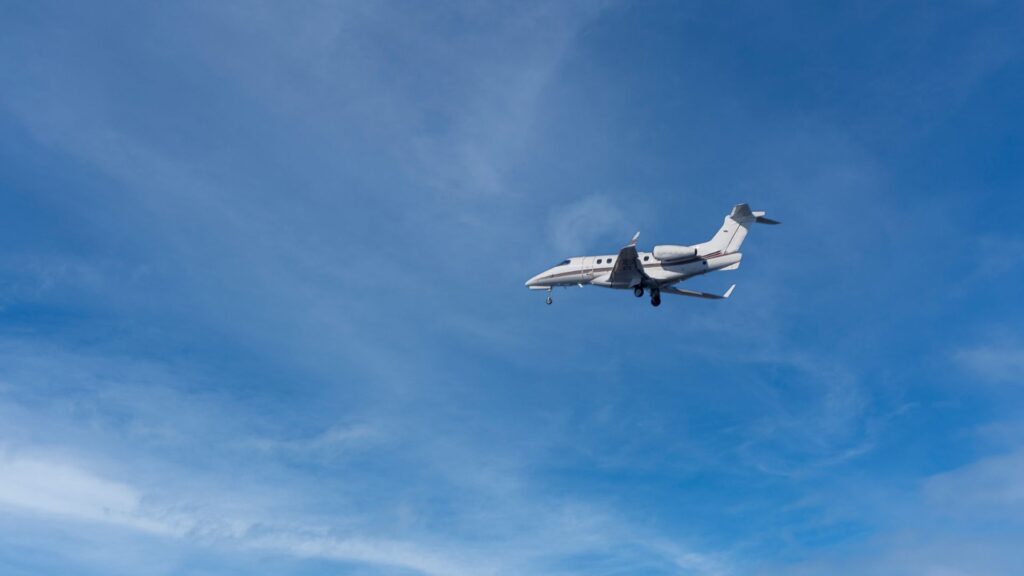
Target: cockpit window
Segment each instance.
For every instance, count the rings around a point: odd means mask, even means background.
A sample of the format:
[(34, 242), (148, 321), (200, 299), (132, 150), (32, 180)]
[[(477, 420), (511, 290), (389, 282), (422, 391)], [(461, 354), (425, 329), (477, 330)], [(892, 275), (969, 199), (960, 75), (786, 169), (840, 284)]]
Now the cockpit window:
[(556, 267), (570, 264), (571, 260), (567, 259), (557, 264)]

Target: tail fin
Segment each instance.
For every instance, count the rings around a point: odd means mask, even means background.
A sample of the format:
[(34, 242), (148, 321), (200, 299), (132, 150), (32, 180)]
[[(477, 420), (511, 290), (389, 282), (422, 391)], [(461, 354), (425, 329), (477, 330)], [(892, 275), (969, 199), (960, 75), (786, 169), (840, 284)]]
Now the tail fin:
[(730, 214), (725, 217), (722, 227), (714, 237), (703, 245), (703, 249), (700, 250), (701, 254), (710, 254), (718, 252), (725, 254), (738, 252), (749, 230), (751, 223), (778, 224), (779, 222), (765, 217), (765, 211), (751, 211), (749, 205), (744, 203), (735, 205)]

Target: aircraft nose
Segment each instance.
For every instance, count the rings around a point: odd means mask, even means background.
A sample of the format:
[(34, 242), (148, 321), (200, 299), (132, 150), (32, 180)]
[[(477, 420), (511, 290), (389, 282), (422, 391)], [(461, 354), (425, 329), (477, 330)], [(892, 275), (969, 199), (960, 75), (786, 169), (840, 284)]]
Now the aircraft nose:
[(543, 276), (543, 273), (536, 275), (528, 280), (525, 284), (526, 287), (531, 287), (538, 286)]

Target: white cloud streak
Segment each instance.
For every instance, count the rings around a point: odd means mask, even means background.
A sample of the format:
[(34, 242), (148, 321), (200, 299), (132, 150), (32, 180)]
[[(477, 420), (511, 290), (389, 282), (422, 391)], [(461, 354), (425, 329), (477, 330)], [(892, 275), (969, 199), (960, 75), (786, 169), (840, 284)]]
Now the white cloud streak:
[(1017, 346), (1012, 343), (1004, 342), (961, 348), (954, 353), (954, 359), (961, 365), (972, 373), (985, 380), (996, 382), (1019, 384), (1024, 383), (1024, 347)]
[(104, 479), (71, 464), (40, 458), (39, 456), (19, 454), (8, 449), (0, 451), (0, 505), (37, 513), (57, 515), (79, 520), (107, 523), (161, 535), (181, 535), (184, 531), (181, 524), (150, 516), (142, 510), (142, 497), (137, 490), (125, 484)]
[[(361, 538), (347, 539), (312, 535), (277, 526), (270, 516), (256, 522), (227, 518), (212, 519), (195, 512), (176, 511), (174, 507), (159, 508), (154, 498), (144, 498), (143, 491), (128, 484), (103, 477), (83, 467), (27, 451), (8, 449), (0, 451), (0, 507), (8, 508), (8, 513), (27, 513), (71, 520), (105, 524), (165, 537), (197, 539), (206, 543), (277, 552), (302, 557), (321, 558), (346, 562), (398, 566), (433, 576), (451, 576), (468, 573), (470, 566), (460, 565), (455, 560), (411, 543)], [(475, 562), (472, 570), (486, 575), (493, 570), (481, 570), (483, 563)]]
[[(0, 438), (6, 439), (0, 454), (0, 506), (9, 518), (32, 518), (58, 535), (63, 528), (92, 524), (211, 549), (227, 555), (255, 551), (299, 559), (312, 558), (363, 566), (372, 571), (398, 568), (432, 576), (495, 575), (548, 572), (569, 556), (593, 555), (605, 566), (673, 564), (692, 574), (726, 575), (728, 562), (720, 555), (698, 552), (649, 529), (637, 526), (601, 504), (538, 492), (523, 461), (462, 439), (420, 437), (392, 416), (360, 419), (349, 416), (306, 436), (271, 434), (257, 426), (260, 418), (231, 398), (183, 393), (172, 388), (190, 388), (153, 364), (107, 359), (7, 342), (0, 381)], [(397, 461), (407, 468), (402, 476), (418, 493), (406, 497), (378, 487), (361, 466), (388, 467)], [(430, 499), (450, 503), (442, 518), (430, 511)], [(38, 403), (54, 394), (67, 401)], [(105, 376), (116, 373), (132, 385)], [(174, 454), (188, 453), (184, 462)]]

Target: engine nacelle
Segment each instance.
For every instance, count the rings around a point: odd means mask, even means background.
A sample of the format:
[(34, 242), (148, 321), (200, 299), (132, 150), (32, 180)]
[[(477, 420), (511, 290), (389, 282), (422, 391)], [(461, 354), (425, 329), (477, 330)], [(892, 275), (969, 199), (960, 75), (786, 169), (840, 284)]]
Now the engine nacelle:
[(683, 260), (696, 257), (697, 251), (696, 247), (677, 245), (659, 245), (654, 247), (653, 252), (653, 256), (657, 259), (663, 261)]

